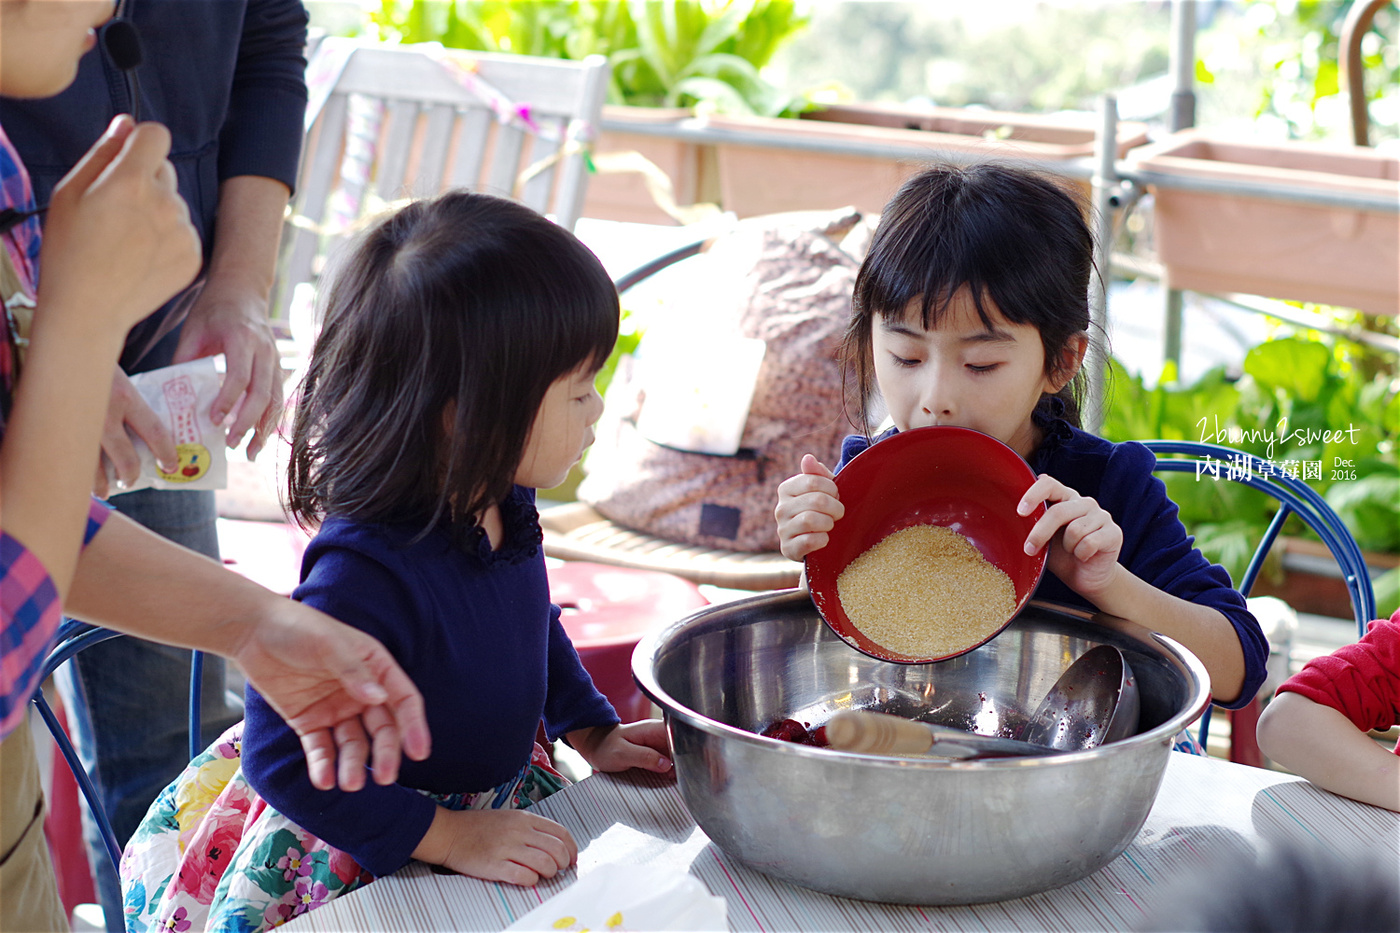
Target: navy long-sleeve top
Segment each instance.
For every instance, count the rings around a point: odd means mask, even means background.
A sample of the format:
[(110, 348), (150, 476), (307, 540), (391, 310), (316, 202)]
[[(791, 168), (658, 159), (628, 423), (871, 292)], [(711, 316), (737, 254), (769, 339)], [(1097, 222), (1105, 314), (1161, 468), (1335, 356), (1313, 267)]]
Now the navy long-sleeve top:
[(432, 741), (432, 755), (423, 763), (404, 759), (397, 784), (379, 787), (370, 780), (361, 792), (320, 791), (311, 786), (298, 736), (252, 687), (248, 688), (241, 764), (251, 784), (275, 809), (318, 837), (343, 850), (378, 877), (406, 865), (434, 817), (436, 802), (420, 793), (484, 792), (509, 780), (528, 762), (541, 720), (551, 740), (574, 729), (618, 723), (618, 717), (584, 669), (559, 620), (559, 608), (551, 605), (532, 490), (517, 487), (501, 506), (505, 538), (496, 552), (478, 527), (464, 541), (442, 525), (416, 543), (410, 543), (421, 525), (377, 525), (330, 518), (307, 548), (295, 598), (381, 640), (423, 693)]
[[(294, 189), (307, 100), (305, 48), (308, 16), (301, 0), (128, 0), (126, 13), (140, 32), (144, 59), (138, 69), (142, 119), (162, 122), (172, 132), (171, 162), (208, 256), (213, 238), (220, 183), (230, 177), (248, 175), (270, 177)], [(41, 100), (0, 99), (0, 120), (30, 171), (38, 204), (47, 204), (52, 188), (100, 137), (116, 114), (131, 111), (131, 101), (125, 78), (100, 44), (81, 59), (75, 82), (59, 96)], [(179, 329), (151, 348), (151, 340), (176, 305), (173, 301), (134, 327), (121, 363), (131, 373), (168, 365), (175, 349)]]
[[(1124, 534), (1119, 563), (1141, 579), (1163, 591), (1190, 602), (1211, 607), (1221, 612), (1234, 628), (1244, 653), (1245, 675), (1241, 695), (1235, 700), (1221, 705), (1232, 709), (1246, 706), (1265, 680), (1269, 646), (1258, 624), (1222, 566), (1207, 562), (1178, 518), (1178, 508), (1167, 495), (1164, 483), (1151, 473), (1157, 461), (1151, 451), (1137, 442), (1114, 443), (1071, 426), (1066, 420), (1037, 412), (1035, 417), (1044, 431), (1044, 440), (1028, 461), (1036, 474), (1048, 474), (1083, 495), (1094, 498), (1112, 517)], [(1096, 611), (1096, 607), (1047, 570), (1032, 597)], [(838, 471), (872, 442), (858, 434), (844, 439)], [(896, 432), (892, 429), (875, 439), (876, 443)]]

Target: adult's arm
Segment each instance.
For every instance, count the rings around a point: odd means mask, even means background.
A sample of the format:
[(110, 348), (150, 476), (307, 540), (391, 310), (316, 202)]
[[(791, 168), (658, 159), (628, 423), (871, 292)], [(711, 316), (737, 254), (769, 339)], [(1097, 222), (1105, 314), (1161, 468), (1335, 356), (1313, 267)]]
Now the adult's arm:
[[(219, 196), (204, 287), (190, 307), (172, 363), (223, 353), (226, 363), (224, 379), (209, 414), (216, 423), (233, 413), (227, 436), (228, 447), (236, 447), (251, 428), (248, 457), (255, 458), (275, 430), (283, 409), (283, 375), (274, 335), (267, 318), (284, 213), (294, 182), (302, 140), (307, 93), (304, 79), (307, 14), (300, 0), (250, 0), (244, 11), (225, 118), (219, 134)], [(158, 453), (173, 450), (173, 440), (150, 415), (149, 407), (118, 375), (104, 435), (103, 450), (119, 478), (130, 483), (140, 469), (128, 432), (130, 428)], [(105, 474), (99, 465), (96, 490), (105, 493)]]
[(301, 0), (249, 0), (246, 7), (229, 94), (228, 108), (219, 136), (218, 176), (221, 182), (240, 175), (264, 176), (282, 182), (289, 190), (294, 188), (302, 138), (307, 95), (304, 52), (307, 35), (308, 16)]
[(304, 52), (309, 18), (300, 0), (250, 0), (246, 6), (224, 123), (219, 135), (219, 199), (205, 288), (190, 310), (174, 358), (174, 363), (223, 352), (226, 359), (225, 377), (211, 414), (216, 422), (233, 412), (227, 444), (235, 448), (250, 429), (254, 432), (247, 449), (250, 459), (256, 456), (276, 428), (282, 411), (283, 379), (275, 341), (267, 316), (285, 208), (294, 187), (302, 141), (307, 95)]
[(193, 278), (199, 263), (198, 238), (176, 189), (173, 170), (167, 160), (170, 134), (156, 123), (136, 127), (123, 116), (53, 191), (41, 255), (43, 273), (29, 350), (0, 453), (0, 498), (5, 532), (23, 544), (47, 570), (61, 601), (73, 580), (89, 507), (88, 493), (106, 406), (112, 368), (127, 328)]
[(254, 432), (247, 449), (250, 460), (256, 456), (278, 425), (283, 405), (283, 375), (274, 335), (268, 320), (269, 299), (273, 283), (284, 213), (290, 194), (289, 186), (275, 178), (241, 174), (221, 182), (213, 248), (203, 288), (191, 308), (173, 359), (177, 363), (223, 352), (226, 363), (223, 384), (213, 404), (211, 419), (220, 424), (229, 413), (235, 414), (227, 434), (228, 447), (236, 447), (251, 428)]
[(372, 759), (375, 782), (386, 784), (396, 780), (401, 752), (421, 761), (430, 751), (422, 696), (380, 642), (305, 605), (280, 596), (228, 570), (212, 560), (169, 542), (119, 515), (113, 515), (83, 552), (67, 603), (67, 611), (78, 618), (165, 643), (211, 651), (234, 660), (300, 739), (312, 783), (320, 789), (336, 786), (338, 757), (340, 787), (352, 790), (364, 785), (364, 765)]

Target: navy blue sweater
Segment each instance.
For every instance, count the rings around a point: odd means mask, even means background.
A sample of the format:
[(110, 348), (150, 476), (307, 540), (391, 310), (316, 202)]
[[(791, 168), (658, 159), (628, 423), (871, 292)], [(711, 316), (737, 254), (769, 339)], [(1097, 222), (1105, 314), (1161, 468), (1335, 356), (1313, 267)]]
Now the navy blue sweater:
[[(213, 236), (219, 183), (238, 175), (266, 176), (294, 187), (307, 100), (304, 51), (308, 18), (300, 0), (128, 0), (128, 13), (142, 36), (143, 62), (139, 69), (142, 119), (163, 122), (172, 133), (171, 162), (208, 256)], [(0, 120), (31, 174), (37, 203), (46, 204), (53, 187), (101, 135), (116, 114), (131, 111), (126, 81), (100, 45), (82, 58), (74, 85), (56, 97), (32, 101), (0, 99)], [(178, 339), (178, 329), (144, 354), (153, 336), (175, 305), (171, 303), (136, 326), (129, 335), (122, 363), (129, 373), (169, 365)]]
[[(1254, 697), (1264, 680), (1269, 649), (1265, 636), (1223, 567), (1206, 561), (1179, 520), (1177, 507), (1167, 495), (1164, 483), (1152, 474), (1156, 457), (1143, 445), (1131, 442), (1116, 444), (1073, 427), (1062, 418), (1042, 418), (1037, 412), (1037, 420), (1045, 432), (1044, 440), (1029, 461), (1033, 471), (1050, 475), (1082, 495), (1094, 498), (1113, 518), (1124, 534), (1118, 562), (1145, 582), (1184, 600), (1218, 609), (1233, 626), (1243, 649), (1246, 676), (1238, 699), (1221, 705), (1231, 708), (1243, 707)], [(1096, 611), (1094, 606), (1047, 570), (1032, 597)], [(848, 436), (844, 441), (838, 470), (872, 443), (865, 436)], [(896, 432), (892, 429), (876, 439), (876, 443)]]
[(251, 784), (274, 808), (318, 837), (350, 854), (375, 876), (391, 873), (406, 864), (434, 818), (436, 802), (418, 792), (467, 793), (487, 790), (512, 778), (528, 761), (541, 719), (551, 740), (576, 729), (616, 723), (619, 718), (585, 671), (551, 604), (532, 490), (517, 487), (501, 507), (506, 539), (495, 552), (477, 527), (465, 545), (455, 543), (450, 529), (441, 526), (418, 543), (409, 543), (420, 526), (365, 524), (331, 518), (307, 548), (296, 598), (378, 638), (424, 694), (433, 752), (426, 762), (403, 761), (398, 782), (350, 793), (312, 788), (298, 737), (254, 689), (248, 688), (241, 764)]

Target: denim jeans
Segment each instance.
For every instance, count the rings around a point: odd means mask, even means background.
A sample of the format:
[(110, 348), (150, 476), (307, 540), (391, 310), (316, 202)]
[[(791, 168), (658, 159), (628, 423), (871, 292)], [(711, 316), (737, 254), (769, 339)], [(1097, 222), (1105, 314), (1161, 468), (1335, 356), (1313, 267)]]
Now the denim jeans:
[[(57, 673), (58, 682), (78, 750), (101, 795), (120, 844), (124, 846), (158, 794), (177, 777), (189, 761), (188, 730), (190, 651), (126, 637), (106, 641), (83, 651)], [(110, 498), (111, 506), (159, 535), (218, 560), (214, 493), (207, 491), (142, 490)], [(221, 658), (206, 656), (202, 684), (202, 735), (211, 740), (242, 717), (241, 700), (225, 690), (225, 665)], [(125, 930), (119, 885), (98, 832), (84, 809), (85, 844), (109, 931)]]

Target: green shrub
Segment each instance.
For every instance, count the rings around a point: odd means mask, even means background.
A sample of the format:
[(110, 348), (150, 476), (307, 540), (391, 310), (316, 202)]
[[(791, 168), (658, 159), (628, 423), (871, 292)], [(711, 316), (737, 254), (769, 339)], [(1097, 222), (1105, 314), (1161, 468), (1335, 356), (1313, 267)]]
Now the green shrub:
[[(1343, 341), (1327, 341), (1311, 336), (1270, 340), (1248, 351), (1242, 377), (1233, 381), (1218, 367), (1188, 386), (1174, 386), (1171, 371), (1153, 389), (1111, 360), (1111, 389), (1102, 433), (1114, 441), (1155, 438), (1214, 441), (1280, 465), (1294, 463), (1302, 477), (1334, 507), (1363, 550), (1400, 552), (1400, 466), (1397, 462), (1397, 440), (1400, 436), (1400, 405), (1393, 370), (1360, 365)], [(1163, 477), (1186, 525), (1207, 557), (1222, 564), (1237, 580), (1277, 507), (1271, 499), (1234, 482), (1198, 480), (1193, 474), (1171, 474)], [(1310, 534), (1295, 515), (1285, 524), (1285, 534)], [(1397, 581), (1387, 579), (1382, 589), (1389, 595)], [(1277, 573), (1277, 563), (1264, 571)]]
[(808, 19), (792, 0), (534, 0), (525, 3), (502, 0), (380, 0), (380, 9), (370, 16), (382, 39), (405, 42), (437, 41), (448, 47), (576, 59), (592, 54), (606, 54), (612, 66), (608, 102), (643, 106), (706, 106), (721, 112), (777, 116), (804, 109), (804, 102), (780, 91), (758, 74), (780, 46), (807, 25)]

